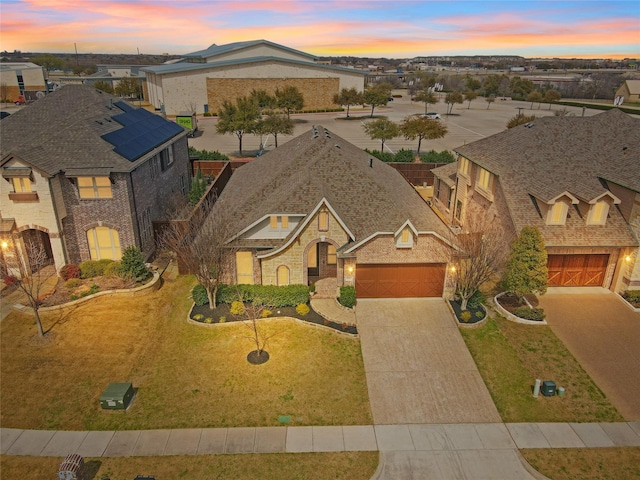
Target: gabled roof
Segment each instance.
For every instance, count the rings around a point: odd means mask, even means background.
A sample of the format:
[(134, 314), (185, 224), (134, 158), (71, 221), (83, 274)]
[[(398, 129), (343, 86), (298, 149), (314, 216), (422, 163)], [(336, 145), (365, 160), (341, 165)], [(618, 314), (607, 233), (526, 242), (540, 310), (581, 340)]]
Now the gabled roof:
[(630, 94), (634, 95), (640, 95), (640, 80), (626, 80), (625, 82), (629, 91)]
[(412, 186), (394, 169), (321, 126), (314, 127), (308, 131), (236, 170), (214, 206), (214, 212), (221, 208), (229, 218), (233, 218), (236, 232), (240, 232), (261, 218), (275, 213), (293, 215), (311, 216), (321, 202), (326, 202), (344, 224), (357, 243), (380, 232), (391, 233), (395, 232), (409, 221), (419, 232), (434, 232), (446, 239), (448, 229), (422, 199)]
[(528, 126), (522, 125), (455, 149), (458, 153), (497, 176), (517, 231), (526, 225), (539, 226), (548, 245), (600, 245), (613, 246), (637, 244), (620, 212), (612, 207), (605, 226), (587, 226), (576, 210), (572, 210), (564, 228), (545, 225), (530, 196), (547, 203), (567, 193), (585, 203), (590, 203), (609, 192), (606, 182), (613, 182), (640, 194), (640, 119), (614, 109), (604, 113), (588, 117), (545, 117), (535, 120)]
[(221, 45), (213, 44), (206, 49), (190, 53), (184, 55), (185, 58), (200, 58), (207, 59), (231, 52), (241, 50), (260, 45), (266, 45), (278, 49), (283, 50), (309, 58), (310, 61), (316, 61), (317, 57), (307, 53), (262, 39), (249, 41), (237, 42)]
[(8, 156), (16, 156), (49, 175), (54, 175), (62, 171), (82, 172), (86, 175), (108, 172), (127, 172), (136, 169), (150, 151), (178, 135), (187, 133), (184, 129), (148, 111), (134, 107), (118, 98), (84, 85), (67, 85), (2, 120), (0, 132), (0, 158), (3, 162)]

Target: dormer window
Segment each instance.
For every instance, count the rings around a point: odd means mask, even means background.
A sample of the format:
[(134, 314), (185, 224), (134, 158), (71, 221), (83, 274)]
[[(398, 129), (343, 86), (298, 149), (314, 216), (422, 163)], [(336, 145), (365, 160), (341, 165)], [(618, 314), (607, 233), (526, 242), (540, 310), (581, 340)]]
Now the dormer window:
[(411, 230), (408, 226), (405, 226), (396, 238), (396, 248), (413, 248), (413, 236)]
[(609, 208), (609, 204), (605, 201), (600, 200), (590, 206), (589, 212), (587, 218), (587, 225), (605, 225), (608, 214)]
[(459, 160), (459, 173), (463, 174), (464, 175), (469, 176), (470, 167), (470, 163), (468, 159), (464, 157), (461, 156)]
[(548, 211), (547, 215), (547, 219), (546, 223), (549, 225), (564, 225), (565, 223), (568, 211), (568, 204), (563, 201), (556, 201), (551, 207)]

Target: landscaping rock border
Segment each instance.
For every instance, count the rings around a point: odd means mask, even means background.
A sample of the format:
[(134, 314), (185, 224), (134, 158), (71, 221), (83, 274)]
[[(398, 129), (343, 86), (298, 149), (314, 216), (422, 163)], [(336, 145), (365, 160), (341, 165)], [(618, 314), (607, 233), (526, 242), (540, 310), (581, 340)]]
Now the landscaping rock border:
[(529, 320), (521, 318), (513, 314), (502, 307), (499, 302), (498, 298), (507, 292), (502, 292), (494, 296), (493, 300), (494, 300), (495, 307), (504, 317), (513, 322), (522, 324), (531, 325), (548, 325), (547, 320), (535, 321)]
[(640, 312), (640, 308), (636, 308), (621, 295), (618, 293), (615, 294), (632, 310), (636, 312)]
[(102, 296), (113, 295), (140, 296), (155, 292), (161, 287), (162, 283), (160, 274), (157, 272), (153, 272), (153, 277), (151, 281), (141, 286), (129, 289), (118, 289), (101, 291), (60, 305), (56, 305), (48, 307), (42, 307), (38, 310), (44, 313), (48, 312), (63, 311), (67, 309), (75, 308), (81, 304), (92, 299)]

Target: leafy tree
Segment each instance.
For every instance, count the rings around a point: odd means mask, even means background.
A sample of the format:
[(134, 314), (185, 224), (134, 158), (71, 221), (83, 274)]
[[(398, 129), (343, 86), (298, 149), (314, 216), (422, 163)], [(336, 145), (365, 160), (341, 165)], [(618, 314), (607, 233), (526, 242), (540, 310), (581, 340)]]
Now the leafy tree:
[(288, 135), (292, 135), (294, 130), (294, 126), (293, 122), (290, 118), (274, 114), (269, 114), (266, 119), (262, 119), (263, 127), (263, 131), (267, 134), (273, 135), (276, 149), (278, 146), (278, 134)]
[(267, 93), (267, 91), (262, 89), (259, 90), (253, 89), (248, 97), (255, 102), (260, 112), (271, 109), (275, 108), (276, 104), (276, 98), (273, 96)]
[(487, 108), (488, 110), (491, 104), (491, 103), (495, 102), (495, 97), (494, 95), (490, 95), (484, 98), (487, 103)]
[(505, 291), (517, 294), (521, 299), (524, 295), (535, 293), (542, 294), (546, 293), (548, 273), (547, 268), (547, 253), (542, 235), (536, 227), (525, 226), (516, 239), (512, 243), (502, 282), (502, 287)]
[(123, 274), (129, 275), (137, 281), (141, 281), (144, 280), (150, 276), (150, 271), (146, 265), (141, 251), (136, 246), (129, 246), (124, 251), (120, 263), (120, 268)]
[(304, 100), (303, 95), (295, 86), (288, 86), (281, 89), (276, 89), (275, 93), (276, 103), (277, 107), (283, 109), (287, 114), (287, 118), (290, 118), (290, 112), (302, 110), (304, 106)]
[(532, 81), (527, 79), (523, 79), (517, 76), (512, 78), (509, 87), (512, 93), (512, 97), (522, 98), (526, 98), (530, 93), (534, 91), (535, 87)]
[(428, 112), (428, 104), (434, 104), (434, 105), (438, 102), (436, 95), (430, 89), (430, 87), (427, 87), (416, 94), (413, 100), (420, 102), (425, 102), (425, 114), (429, 113)]
[(369, 87), (364, 93), (364, 102), (371, 106), (371, 113), (370, 117), (373, 117), (374, 110), (376, 106), (385, 105), (387, 104), (390, 96), (392, 88), (390, 84), (386, 83), (382, 83)]
[[(533, 109), (533, 104), (536, 102), (540, 103), (542, 100), (542, 96), (540, 92), (538, 91), (533, 91), (528, 94), (526, 98), (528, 102), (531, 102), (531, 106), (530, 109)], [(541, 108), (539, 104), (538, 109)]]
[(521, 125), (534, 121), (536, 117), (535, 115), (526, 115), (518, 114), (510, 119), (507, 124), (508, 129)]
[(100, 80), (93, 83), (92, 86), (98, 90), (102, 91), (106, 93), (113, 94), (114, 90), (110, 83), (102, 80)]
[(141, 85), (139, 80), (131, 77), (125, 77), (119, 80), (114, 90), (116, 94), (122, 97), (136, 98), (140, 98), (142, 92)]
[(466, 88), (468, 91), (475, 92), (475, 91), (480, 89), (481, 87), (481, 83), (479, 80), (475, 79), (469, 75), (466, 78)]
[(490, 75), (485, 78), (482, 84), (485, 94), (487, 97), (491, 95), (498, 96), (500, 92), (501, 81), (504, 76), (498, 75)]
[(436, 139), (444, 137), (448, 131), (447, 127), (437, 120), (424, 117), (411, 117), (411, 116), (404, 119), (400, 126), (400, 130), (406, 140), (412, 140), (418, 139), (418, 144), (417, 153), (419, 156), (422, 139)]
[(364, 124), (363, 128), (364, 128), (366, 134), (372, 139), (377, 139), (381, 140), (381, 151), (384, 151), (385, 141), (392, 139), (398, 136), (400, 132), (399, 127), (395, 122), (385, 118), (380, 118)]
[(54, 70), (63, 70), (66, 64), (65, 60), (61, 58), (55, 56), (51, 54), (44, 54), (32, 58), (31, 60), (32, 62), (45, 68), (47, 72)]
[(239, 141), (239, 151), (241, 156), (243, 155), (242, 144), (242, 139), (245, 134), (253, 131), (260, 114), (257, 103), (246, 97), (241, 97), (237, 99), (235, 105), (227, 100), (223, 101), (222, 108), (218, 115), (219, 119), (216, 128), (217, 132), (223, 134), (232, 133), (236, 135)]
[(551, 103), (559, 101), (561, 99), (561, 95), (558, 91), (551, 89), (546, 91), (544, 97), (544, 101), (548, 102), (549, 104), (549, 111), (551, 108)]
[(358, 91), (355, 87), (349, 89), (343, 88), (339, 94), (335, 94), (333, 98), (333, 102), (338, 105), (347, 107), (347, 112), (346, 117), (349, 118), (349, 110), (351, 105), (357, 105), (365, 103), (364, 97), (362, 93)]
[(468, 105), (468, 109), (470, 109), (470, 107), (471, 101), (477, 98), (477, 93), (476, 93), (473, 91), (466, 91), (464, 94), (464, 99), (469, 102)]
[(448, 106), (447, 114), (451, 114), (451, 113), (453, 109), (453, 105), (456, 103), (462, 104), (464, 100), (464, 98), (461, 92), (454, 91), (454, 92), (448, 92), (445, 98), (445, 102), (449, 105)]
[(188, 195), (189, 206), (195, 206), (200, 200), (203, 196), (206, 190), (207, 186), (207, 181), (204, 177), (201, 170), (199, 168), (195, 173)]

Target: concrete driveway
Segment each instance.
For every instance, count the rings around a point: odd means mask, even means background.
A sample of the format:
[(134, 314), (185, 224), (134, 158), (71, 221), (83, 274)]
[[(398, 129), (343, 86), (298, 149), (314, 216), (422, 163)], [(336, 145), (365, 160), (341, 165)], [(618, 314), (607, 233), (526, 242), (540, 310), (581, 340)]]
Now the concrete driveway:
[(356, 315), (374, 423), (380, 425), (403, 424), (425, 424), (478, 423), (501, 422), (500, 417), (495, 406), (446, 304), (442, 299), (368, 299), (358, 300)]
[(546, 311), (548, 324), (606, 395), (628, 421), (640, 421), (640, 314), (631, 310), (616, 295), (605, 289), (572, 289), (570, 294), (564, 289), (555, 288), (539, 298), (540, 306)]

